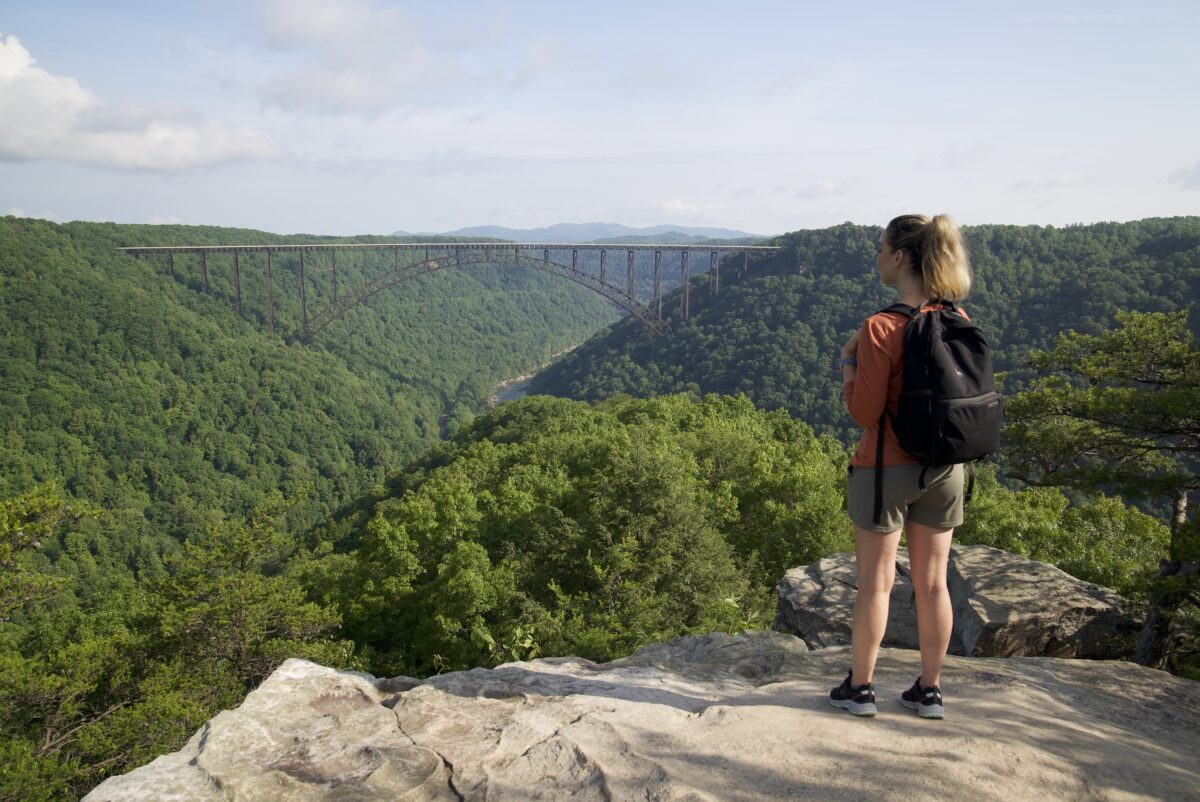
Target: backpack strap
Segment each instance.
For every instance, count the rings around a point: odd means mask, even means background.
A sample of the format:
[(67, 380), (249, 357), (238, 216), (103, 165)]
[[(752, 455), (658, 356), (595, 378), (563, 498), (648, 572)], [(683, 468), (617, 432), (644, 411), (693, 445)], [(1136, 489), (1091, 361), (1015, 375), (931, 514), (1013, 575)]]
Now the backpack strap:
[(884, 434), (888, 412), (885, 406), (884, 412), (880, 419), (877, 440), (874, 480), (874, 495), (873, 522), (877, 525), (881, 523), (883, 499), (883, 468)]
[(895, 313), (902, 314), (911, 320), (916, 318), (921, 313), (919, 309), (903, 303), (896, 303), (877, 311), (876, 314), (887, 313)]

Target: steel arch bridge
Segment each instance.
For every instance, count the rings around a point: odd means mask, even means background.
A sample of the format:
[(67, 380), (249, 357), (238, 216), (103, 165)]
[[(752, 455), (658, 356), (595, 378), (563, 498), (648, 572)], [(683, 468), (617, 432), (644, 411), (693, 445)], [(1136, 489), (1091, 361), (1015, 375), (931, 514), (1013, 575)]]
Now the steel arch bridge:
[[(480, 265), (524, 267), (562, 277), (593, 290), (639, 319), (655, 334), (665, 334), (671, 329), (662, 309), (663, 253), (680, 253), (680, 320), (687, 320), (689, 308), (691, 257), (708, 253), (709, 289), (715, 293), (719, 288), (719, 263), (724, 256), (741, 255), (743, 271), (752, 253), (775, 253), (782, 249), (774, 246), (558, 243), (444, 243), (348, 243), (139, 247), (126, 247), (119, 249), (138, 257), (165, 256), (168, 273), (176, 273), (175, 255), (198, 255), (203, 291), (209, 292), (209, 255), (225, 254), (231, 257), (235, 310), (242, 315), (241, 258), (253, 254), (264, 254), (268, 331), (275, 332), (272, 262), (274, 254), (298, 254), (301, 327), (287, 336), (288, 343), (308, 343), (332, 323), (382, 291), (427, 274), (447, 268)], [(395, 266), (380, 275), (339, 292), (337, 254), (367, 251), (392, 252)], [(330, 303), (310, 316), (306, 294), (306, 257), (309, 253), (327, 256), (331, 277), (332, 294)], [(653, 252), (653, 296), (644, 303), (635, 291), (638, 253)], [(608, 267), (608, 253), (626, 254), (624, 283), (613, 280)], [(598, 271), (580, 265), (580, 253), (599, 252)], [(570, 263), (558, 259), (569, 253)]]

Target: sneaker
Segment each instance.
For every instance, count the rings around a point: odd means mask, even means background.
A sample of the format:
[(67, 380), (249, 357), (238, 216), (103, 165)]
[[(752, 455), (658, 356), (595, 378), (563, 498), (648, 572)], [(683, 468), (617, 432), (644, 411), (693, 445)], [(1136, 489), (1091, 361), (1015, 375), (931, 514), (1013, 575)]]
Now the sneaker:
[(854, 687), (850, 685), (852, 670), (840, 685), (832, 689), (829, 695), (830, 702), (833, 706), (844, 709), (857, 716), (872, 717), (877, 714), (877, 709), (874, 689), (870, 683)]
[(938, 686), (923, 687), (919, 676), (911, 689), (902, 692), (900, 700), (903, 706), (918, 713), (922, 718), (937, 719), (944, 719), (944, 713), (942, 691)]

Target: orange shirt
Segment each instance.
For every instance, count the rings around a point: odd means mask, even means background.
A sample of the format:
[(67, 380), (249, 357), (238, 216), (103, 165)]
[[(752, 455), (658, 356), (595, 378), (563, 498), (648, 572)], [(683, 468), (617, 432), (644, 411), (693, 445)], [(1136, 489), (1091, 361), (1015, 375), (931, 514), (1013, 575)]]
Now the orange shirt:
[[(857, 354), (857, 371), (854, 379), (843, 384), (844, 397), (851, 416), (865, 431), (851, 460), (853, 466), (871, 468), (875, 466), (879, 424), (885, 405), (893, 416), (897, 414), (899, 397), (902, 389), (903, 355), (903, 339), (908, 319), (897, 313), (877, 313), (867, 319), (860, 330)], [(883, 465), (918, 464), (917, 460), (902, 447), (889, 420), (884, 435)], [(941, 310), (942, 304), (922, 305), (922, 311)]]

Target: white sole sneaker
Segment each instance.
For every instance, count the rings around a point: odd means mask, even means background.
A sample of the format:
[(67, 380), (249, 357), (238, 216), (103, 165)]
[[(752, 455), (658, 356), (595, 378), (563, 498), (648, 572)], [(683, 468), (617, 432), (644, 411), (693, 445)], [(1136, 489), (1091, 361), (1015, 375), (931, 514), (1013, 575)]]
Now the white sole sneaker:
[(924, 705), (920, 703), (916, 703), (901, 699), (900, 703), (906, 708), (917, 712), (920, 717), (931, 719), (944, 719), (944, 709), (942, 705), (933, 704), (931, 705)]
[(859, 703), (852, 700), (838, 700), (830, 699), (831, 706), (846, 710), (856, 716), (863, 717), (872, 717), (876, 716), (878, 711), (876, 703)]

